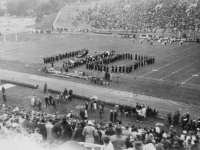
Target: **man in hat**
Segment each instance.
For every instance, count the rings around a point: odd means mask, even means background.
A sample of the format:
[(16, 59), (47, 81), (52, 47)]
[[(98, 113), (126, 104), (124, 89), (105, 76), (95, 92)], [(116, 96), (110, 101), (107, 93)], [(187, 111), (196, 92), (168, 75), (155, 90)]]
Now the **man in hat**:
[(121, 127), (117, 126), (115, 130), (115, 135), (111, 136), (110, 139), (110, 140), (113, 145), (115, 150), (123, 150), (124, 148), (124, 146), (127, 140), (127, 137), (122, 135), (122, 131)]

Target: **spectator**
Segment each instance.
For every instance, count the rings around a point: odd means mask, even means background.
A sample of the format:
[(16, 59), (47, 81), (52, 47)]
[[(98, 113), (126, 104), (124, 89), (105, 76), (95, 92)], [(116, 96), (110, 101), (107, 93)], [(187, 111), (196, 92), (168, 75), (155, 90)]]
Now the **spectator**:
[(114, 150), (113, 144), (110, 142), (110, 138), (106, 136), (106, 137), (103, 138), (103, 144), (104, 142), (103, 149), (104, 150)]
[(83, 122), (81, 122), (75, 131), (72, 137), (72, 139), (78, 142), (85, 142), (84, 136), (82, 135), (84, 127), (85, 127), (85, 123)]
[(52, 140), (52, 131), (53, 127), (52, 123), (53, 121), (50, 117), (49, 119), (46, 125), (45, 125), (47, 133), (47, 139), (48, 141)]
[(155, 146), (156, 150), (164, 150), (162, 149), (163, 145), (162, 143), (161, 145), (161, 139), (159, 139), (161, 138), (157, 139), (157, 144)]
[(130, 139), (130, 138), (132, 135), (131, 131), (129, 129), (129, 125), (128, 125), (124, 128), (126, 129), (122, 131), (122, 135), (125, 136)]
[(54, 126), (52, 130), (52, 132), (54, 136), (54, 138), (60, 140), (61, 143), (63, 143), (70, 140), (72, 136), (72, 131), (71, 127), (67, 121), (66, 118), (66, 116), (63, 117), (61, 122), (57, 122)]
[(172, 146), (170, 141), (168, 140), (167, 139), (167, 134), (165, 132), (163, 135), (163, 140), (162, 138), (161, 142), (164, 146), (169, 148), (169, 150)]
[(88, 124), (86, 127), (84, 127), (82, 134), (85, 138), (85, 142), (88, 143), (93, 143), (94, 145), (95, 141), (94, 139), (97, 134), (97, 132), (95, 128), (92, 126), (94, 125), (92, 121), (90, 120), (89, 119)]
[(111, 141), (113, 145), (115, 150), (123, 150), (125, 146), (126, 140), (127, 142), (127, 137), (122, 135), (122, 131), (121, 127), (117, 126), (115, 130), (115, 135), (114, 135), (110, 137), (110, 141)]
[(38, 122), (37, 127), (39, 129), (39, 133), (42, 135), (43, 139), (43, 140), (47, 140), (47, 130), (45, 125), (45, 121), (46, 120), (42, 119)]
[(110, 123), (108, 125), (109, 128), (107, 130), (106, 128), (105, 135), (110, 136), (114, 135), (115, 133), (115, 131), (113, 129), (113, 125), (114, 124)]

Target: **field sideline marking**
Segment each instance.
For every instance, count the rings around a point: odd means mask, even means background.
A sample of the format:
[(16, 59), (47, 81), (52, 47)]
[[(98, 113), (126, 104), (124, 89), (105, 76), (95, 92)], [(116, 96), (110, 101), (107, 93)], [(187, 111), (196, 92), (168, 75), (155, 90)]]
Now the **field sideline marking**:
[[(177, 60), (167, 64), (161, 67), (155, 69), (158, 70), (159, 70), (174, 63), (180, 60), (189, 56), (200, 52), (200, 51), (193, 53), (189, 55), (183, 57)], [(145, 74), (140, 76), (141, 77), (145, 76), (152, 73), (154, 71), (151, 71)], [(190, 47), (192, 48), (196, 47), (195, 45), (194, 47)], [(199, 45), (198, 44), (198, 46), (199, 46)], [(187, 47), (187, 49), (188, 49), (188, 48)]]
[(186, 68), (198, 62), (200, 62), (198, 61), (200, 60), (196, 61), (182, 68), (177, 70), (174, 72), (173, 72), (170, 74), (158, 80), (162, 80), (180, 71), (181, 70)]
[[(183, 83), (177, 82), (175, 82), (166, 80), (162, 80), (151, 78), (144, 77), (134, 76), (129, 75), (125, 74), (121, 75), (124, 76), (132, 78), (138, 78), (143, 79), (156, 81), (160, 82), (164, 82), (163, 81), (167, 83), (174, 84), (182, 84), (183, 86), (183, 84), (187, 86), (189, 86), (200, 87), (200, 85), (190, 84), (186, 84), (182, 82)], [(198, 76), (200, 73), (199, 71)], [(192, 78), (191, 76), (190, 80)]]
[[(185, 84), (185, 83), (195, 77), (193, 76), (189, 78), (181, 83), (181, 84)], [(200, 73), (200, 72), (196, 74), (197, 75), (199, 75)]]

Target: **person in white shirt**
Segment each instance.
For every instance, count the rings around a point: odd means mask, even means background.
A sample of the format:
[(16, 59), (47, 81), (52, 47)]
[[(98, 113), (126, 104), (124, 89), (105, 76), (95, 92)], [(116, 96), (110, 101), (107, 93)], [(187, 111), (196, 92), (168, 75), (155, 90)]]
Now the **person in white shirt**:
[(48, 122), (45, 126), (47, 131), (47, 140), (51, 140), (52, 136), (51, 132), (52, 132), (53, 125), (52, 124), (52, 120), (50, 118)]
[(35, 98), (33, 96), (31, 99), (31, 106), (33, 106), (34, 108), (35, 104)]
[(160, 133), (160, 129), (157, 124), (156, 125), (155, 129), (157, 133)]
[(104, 142), (103, 148), (100, 150), (114, 150), (113, 144), (110, 142), (110, 138), (106, 136), (103, 138), (103, 144)]

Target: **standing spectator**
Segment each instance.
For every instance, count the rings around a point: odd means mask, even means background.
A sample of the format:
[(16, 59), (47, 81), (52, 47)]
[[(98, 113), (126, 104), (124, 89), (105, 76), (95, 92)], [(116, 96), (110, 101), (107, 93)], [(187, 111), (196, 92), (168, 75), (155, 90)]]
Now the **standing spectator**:
[(42, 103), (40, 99), (38, 99), (38, 108), (40, 112), (42, 109)]
[(86, 121), (88, 117), (88, 113), (86, 109), (84, 109), (84, 118)]
[(114, 115), (113, 110), (110, 110), (110, 121), (113, 122), (114, 122)]
[(92, 101), (90, 106), (90, 110), (93, 111), (94, 111), (94, 101)]
[(85, 113), (84, 108), (82, 109), (80, 109), (80, 116), (83, 121), (85, 118)]
[(116, 110), (114, 110), (113, 114), (114, 118), (114, 122), (118, 121), (117, 120), (117, 117), (118, 115)]
[(81, 122), (78, 127), (75, 131), (72, 137), (72, 139), (78, 142), (85, 142), (85, 140), (82, 134), (83, 132), (83, 131), (85, 124), (84, 122)]
[(122, 135), (128, 137), (126, 138), (130, 138), (132, 135), (131, 131), (129, 129), (129, 125), (128, 125), (124, 128), (126, 129), (122, 131)]
[(51, 104), (52, 106), (53, 98), (51, 95), (52, 94), (49, 94), (49, 98), (48, 98), (50, 106)]
[(47, 89), (47, 83), (45, 81), (44, 88), (44, 93), (46, 93)]
[(167, 134), (165, 132), (163, 135), (163, 139), (161, 141), (162, 144), (170, 149), (172, 146), (170, 141), (168, 140), (167, 139)]
[(49, 119), (46, 125), (45, 125), (47, 132), (47, 139), (48, 141), (52, 139), (52, 131), (53, 127), (52, 123), (53, 121), (50, 117)]
[(33, 96), (31, 99), (31, 106), (35, 107), (35, 98)]
[(101, 105), (100, 104), (99, 110), (100, 120), (102, 117), (103, 110)]
[(116, 79), (117, 84), (119, 81), (119, 74), (117, 72)]
[(94, 109), (94, 111), (97, 110), (97, 103), (95, 99), (94, 101), (94, 105), (93, 103)]
[(110, 137), (110, 141), (111, 141), (115, 150), (123, 150), (124, 148), (124, 146), (127, 140), (127, 137), (122, 135), (122, 131), (121, 127), (117, 126), (115, 130), (115, 134), (117, 134)]
[(5, 89), (3, 85), (2, 87), (2, 94), (6, 93), (5, 92)]
[(53, 99), (52, 105), (56, 110), (56, 99)]
[(95, 142), (95, 140), (94, 139), (97, 134), (97, 132), (95, 128), (92, 126), (94, 125), (92, 121), (90, 120), (89, 119), (88, 124), (86, 127), (84, 127), (82, 135), (85, 137), (85, 141), (86, 143), (90, 143), (94, 144)]
[(111, 72), (110, 74), (110, 79), (111, 83), (113, 79), (113, 74)]
[(69, 100), (72, 100), (73, 96), (73, 91), (70, 87), (69, 93), (69, 97), (70, 95)]
[(47, 96), (45, 96), (45, 99), (46, 109), (49, 105), (49, 100)]
[(3, 101), (7, 101), (6, 97), (6, 93), (2, 93), (4, 94), (2, 95)]
[(157, 139), (157, 144), (155, 146), (156, 150), (164, 150), (162, 149), (163, 145), (161, 142), (161, 139), (159, 139), (161, 138)]
[(57, 122), (54, 126), (52, 130), (52, 132), (54, 135), (55, 139), (59, 139), (61, 143), (63, 143), (70, 140), (72, 136), (72, 131), (71, 127), (67, 121), (66, 118), (66, 116), (63, 117), (61, 122)]
[(45, 140), (47, 139), (47, 132), (45, 124), (45, 121), (46, 120), (43, 119), (39, 120), (39, 121), (37, 125), (38, 130), (39, 128), (39, 132), (42, 136), (44, 141)]
[(63, 92), (63, 97), (66, 98), (64, 97), (68, 95), (68, 92), (66, 88), (65, 88)]

